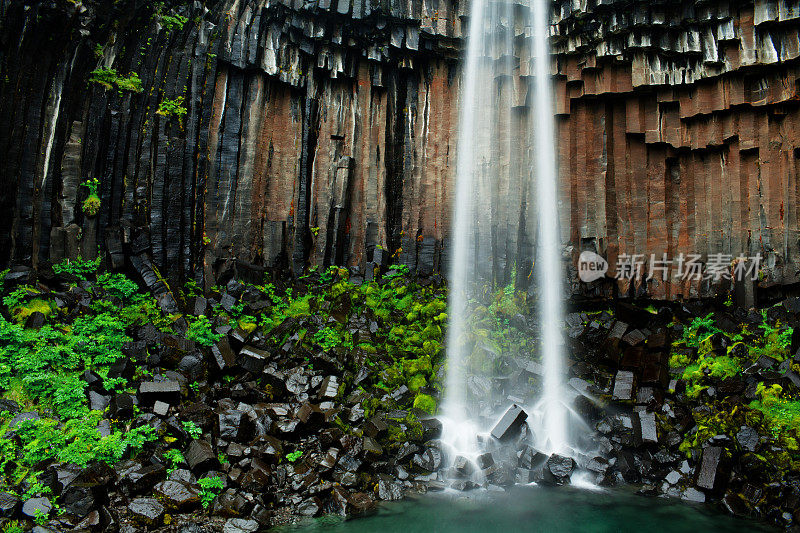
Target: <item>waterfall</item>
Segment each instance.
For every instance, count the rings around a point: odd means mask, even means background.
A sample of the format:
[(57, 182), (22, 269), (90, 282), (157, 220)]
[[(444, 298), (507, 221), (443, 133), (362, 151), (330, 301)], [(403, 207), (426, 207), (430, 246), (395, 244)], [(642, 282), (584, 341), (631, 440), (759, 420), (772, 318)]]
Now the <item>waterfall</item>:
[(562, 298), (563, 282), (560, 267), (560, 241), (558, 225), (558, 186), (555, 156), (555, 130), (550, 73), (550, 56), (548, 42), (548, 0), (532, 0), (534, 70), (534, 103), (535, 119), (529, 123), (534, 130), (534, 155), (533, 178), (536, 183), (539, 229), (538, 234), (537, 274), (540, 291), (538, 302), (538, 314), (541, 331), (542, 362), (544, 369), (544, 388), (539, 410), (543, 422), (541, 426), (546, 437), (545, 452), (564, 452), (567, 442), (566, 411), (564, 405), (563, 376), (563, 361), (561, 327), (563, 320)]
[[(532, 0), (529, 6), (506, 0), (472, 0), (461, 82), (460, 112), (449, 282), (450, 289), (447, 346), (447, 377), (443, 407), (443, 442), (451, 457), (459, 455), (473, 460), (480, 452), (490, 423), (496, 422), (498, 405), (504, 410), (509, 404), (506, 398), (492, 398), (489, 376), (478, 375), (469, 368), (474, 343), (470, 344), (470, 317), (476, 304), (472, 295), (479, 284), (498, 282), (495, 254), (502, 255), (495, 232), (505, 229), (507, 235), (515, 231), (510, 222), (515, 211), (523, 230), (536, 234), (534, 282), (539, 287), (537, 320), (541, 343), (539, 351), (543, 372), (542, 390), (536, 401), (525, 406), (538, 450), (549, 453), (567, 452), (568, 443), (561, 330), (563, 322), (561, 255), (558, 219), (558, 188), (555, 151), (555, 129), (548, 43), (548, 0)], [(527, 101), (516, 94), (513, 83), (517, 61), (523, 61), (516, 46), (527, 46), (533, 59)], [(527, 218), (537, 221), (534, 229), (524, 222)], [(534, 205), (537, 214), (524, 213)]]
[(489, 112), (487, 88), (479, 81), (480, 62), (484, 49), (484, 33), (483, 29), (486, 0), (472, 0), (468, 31), (467, 49), (462, 80), (461, 102), (457, 141), (458, 149), (456, 172), (456, 186), (452, 224), (453, 230), (452, 256), (449, 277), (450, 286), (448, 307), (449, 319), (446, 343), (448, 360), (445, 402), (443, 406), (444, 422), (443, 434), (448, 446), (468, 456), (473, 456), (477, 453), (476, 429), (469, 416), (466, 407), (464, 338), (469, 314), (467, 294), (471, 280), (469, 262), (474, 261), (475, 249), (470, 228), (474, 228), (476, 205), (476, 184), (481, 164), (479, 137), (476, 120), (480, 114)]

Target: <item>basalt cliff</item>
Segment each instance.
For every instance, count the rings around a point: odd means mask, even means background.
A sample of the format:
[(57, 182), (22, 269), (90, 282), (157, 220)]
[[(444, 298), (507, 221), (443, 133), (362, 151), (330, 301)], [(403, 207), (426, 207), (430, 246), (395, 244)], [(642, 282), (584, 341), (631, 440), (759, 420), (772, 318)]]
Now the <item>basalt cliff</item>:
[[(139, 1), (1, 0), (0, 19), (0, 264), (40, 264), (102, 253), (113, 268), (131, 264), (154, 280), (201, 280), (211, 287), (224, 270), (284, 269), (297, 273), (312, 265), (347, 265), (369, 275), (373, 266), (400, 263), (421, 274), (446, 273), (455, 168), (461, 54), (469, 4), (450, 0), (229, 0), (157, 4)], [(594, 250), (609, 259), (611, 274), (621, 254), (689, 254), (763, 255), (762, 285), (798, 281), (798, 179), (800, 175), (800, 8), (788, 0), (639, 1), (576, 0), (553, 2), (551, 21), (552, 71), (555, 87), (561, 191), (561, 231), (574, 292), (648, 294), (662, 299), (711, 295), (714, 280), (603, 284), (586, 288), (575, 281), (575, 263), (581, 250)], [(496, 193), (508, 206), (486, 214), (495, 280), (526, 279), (537, 241), (523, 169), (500, 184)], [(527, 27), (510, 27), (518, 52), (510, 70), (496, 84), (518, 107), (518, 120), (526, 120), (532, 74)]]

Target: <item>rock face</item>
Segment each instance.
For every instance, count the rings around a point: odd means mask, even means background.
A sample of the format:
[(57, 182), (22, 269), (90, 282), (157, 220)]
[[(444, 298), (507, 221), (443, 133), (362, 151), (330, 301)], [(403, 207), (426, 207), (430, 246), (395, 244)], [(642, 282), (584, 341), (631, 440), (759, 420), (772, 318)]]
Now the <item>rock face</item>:
[[(0, 263), (94, 257), (99, 246), (114, 267), (127, 258), (156, 287), (159, 270), (168, 280), (201, 279), (214, 286), (223, 266), (285, 267), (297, 272), (309, 264), (358, 266), (367, 271), (392, 259), (422, 273), (445, 271), (455, 164), (459, 76), (458, 60), (468, 2), (295, 2), (219, 1), (165, 8), (161, 16), (137, 4), (88, 1), (80, 5), (4, 0), (0, 12), (0, 151), (0, 207), (9, 215), (0, 220)], [(622, 254), (698, 253), (763, 254), (775, 281), (798, 282), (790, 257), (798, 256), (796, 229), (800, 114), (795, 104), (800, 71), (799, 12), (781, 0), (757, 0), (752, 4), (673, 2), (668, 5), (611, 1), (590, 9), (586, 4), (554, 1), (551, 21), (561, 184), (561, 229), (574, 261), (582, 249), (593, 249), (608, 258), (612, 274)], [(514, 261), (526, 265), (537, 235), (524, 201), (491, 214), (493, 267), (507, 282)], [(512, 75), (497, 80), (498, 88), (519, 107), (526, 102), (531, 79), (527, 39), (521, 38)], [(656, 280), (643, 287), (625, 282), (619, 288), (668, 298), (707, 294), (712, 282)], [(99, 179), (100, 210), (82, 209), (89, 178)], [(107, 80), (97, 69), (112, 69), (122, 79), (137, 73), (142, 88)], [(518, 175), (500, 185), (516, 202), (526, 194)], [(183, 26), (165, 22), (165, 13), (188, 17)], [(611, 287), (600, 283), (574, 290), (605, 291)], [(170, 101), (186, 112), (171, 114)], [(509, 29), (522, 38), (528, 28)]]

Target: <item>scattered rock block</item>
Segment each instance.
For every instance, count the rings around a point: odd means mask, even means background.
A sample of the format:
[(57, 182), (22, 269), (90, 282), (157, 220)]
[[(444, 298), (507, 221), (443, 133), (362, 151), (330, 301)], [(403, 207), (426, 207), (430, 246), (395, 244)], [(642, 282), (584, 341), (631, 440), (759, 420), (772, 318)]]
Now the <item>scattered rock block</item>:
[(20, 503), (19, 497), (13, 494), (6, 492), (2, 492), (0, 495), (0, 517), (5, 518), (12, 518), (16, 513)]
[(748, 426), (742, 426), (740, 430), (736, 435), (736, 440), (743, 449), (751, 452), (755, 452), (760, 442), (760, 436), (756, 430)]
[(158, 400), (170, 403), (175, 403), (180, 400), (181, 388), (181, 384), (177, 381), (153, 381), (151, 382), (142, 382), (139, 387), (139, 398), (146, 403), (151, 404)]
[(164, 417), (168, 414), (170, 406), (168, 403), (160, 401), (156, 401), (153, 407), (153, 413), (159, 416)]
[(634, 373), (630, 371), (625, 371), (621, 370), (617, 372), (615, 379), (613, 394), (612, 398), (615, 400), (624, 401), (629, 401), (633, 399), (634, 379)]
[(704, 503), (706, 499), (706, 495), (702, 492), (694, 488), (690, 487), (685, 490), (681, 495), (681, 499), (692, 502), (699, 503)]
[(561, 485), (569, 483), (571, 475), (575, 467), (575, 462), (571, 457), (563, 456), (556, 454), (552, 454), (545, 463), (543, 471), (543, 482)]
[(515, 404), (509, 407), (491, 431), (492, 436), (501, 441), (517, 436), (520, 428), (529, 415), (518, 405)]
[(337, 376), (332, 375), (325, 378), (320, 386), (318, 397), (319, 401), (330, 400), (335, 399), (338, 394), (339, 383)]
[(36, 518), (37, 514), (43, 513), (45, 515), (49, 515), (53, 507), (49, 499), (44, 497), (39, 497), (35, 498), (30, 498), (23, 503), (21, 512), (25, 516), (32, 519)]
[(259, 373), (264, 369), (269, 358), (269, 353), (249, 345), (243, 347), (239, 354), (239, 363), (242, 368), (250, 372)]
[(472, 472), (474, 468), (472, 464), (466, 457), (460, 455), (455, 458), (453, 465), (453, 468), (460, 474), (464, 476), (469, 476)]
[(251, 438), (253, 433), (254, 426), (248, 414), (238, 409), (226, 409), (218, 414), (219, 434), (220, 438), (227, 440), (242, 442)]
[(402, 491), (400, 486), (396, 483), (392, 481), (383, 479), (378, 482), (377, 490), (379, 499), (389, 501), (398, 500), (402, 498)]
[(196, 507), (200, 504), (199, 492), (195, 488), (176, 481), (167, 480), (158, 484), (153, 488), (158, 500), (167, 507), (166, 508), (183, 512), (189, 511)]
[(211, 351), (216, 363), (220, 370), (223, 370), (235, 366), (236, 362), (236, 357), (231, 347), (227, 337), (223, 337), (211, 347)]
[(155, 498), (136, 498), (128, 506), (128, 510), (133, 521), (138, 524), (147, 527), (156, 527), (162, 524), (165, 509)]
[(218, 460), (216, 454), (214, 454), (212, 446), (208, 441), (202, 440), (193, 440), (190, 445), (188, 450), (185, 455), (185, 458), (192, 471), (197, 472), (207, 471), (218, 466)]
[(379, 416), (373, 416), (363, 424), (362, 429), (364, 434), (372, 438), (376, 438), (384, 434), (388, 430), (388, 426), (384, 420)]
[(129, 491), (135, 494), (140, 493), (149, 492), (153, 486), (159, 479), (163, 479), (163, 476), (166, 469), (163, 465), (149, 464), (138, 468), (135, 468), (125, 474), (123, 480)]
[(231, 518), (227, 520), (223, 526), (223, 533), (255, 533), (260, 527), (258, 522), (254, 520), (241, 518)]
[(723, 447), (709, 446), (703, 450), (702, 457), (702, 461), (698, 473), (696, 485), (701, 488), (709, 490), (714, 490), (721, 481), (720, 464), (722, 460), (724, 451)]
[(635, 441), (638, 446), (650, 444), (657, 444), (658, 440), (656, 418), (655, 413), (643, 411), (634, 412), (633, 418), (634, 424), (634, 433)]
[(422, 440), (425, 441), (438, 438), (441, 436), (442, 430), (442, 422), (435, 418), (429, 418), (427, 419), (421, 419), (420, 422), (423, 432), (423, 436)]
[(490, 467), (495, 464), (494, 458), (490, 452), (487, 452), (480, 455), (476, 458), (476, 463), (479, 469), (484, 470)]

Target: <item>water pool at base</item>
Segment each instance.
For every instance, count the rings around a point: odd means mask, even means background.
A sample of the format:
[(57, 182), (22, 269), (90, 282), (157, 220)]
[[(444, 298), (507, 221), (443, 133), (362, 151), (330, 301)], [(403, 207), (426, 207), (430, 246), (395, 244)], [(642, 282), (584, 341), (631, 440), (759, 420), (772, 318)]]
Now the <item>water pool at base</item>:
[(583, 490), (570, 487), (553, 488), (530, 486), (521, 486), (504, 493), (472, 492), (467, 495), (445, 493), (423, 495), (398, 502), (381, 504), (373, 514), (345, 521), (334, 517), (325, 517), (286, 528), (282, 532), (401, 533), (423, 533), (564, 532), (597, 533), (613, 532), (632, 533), (681, 532), (691, 533), (710, 532), (766, 532), (774, 530), (756, 522), (741, 520), (712, 510), (705, 506), (668, 499), (639, 496), (622, 490)]

